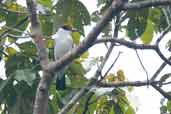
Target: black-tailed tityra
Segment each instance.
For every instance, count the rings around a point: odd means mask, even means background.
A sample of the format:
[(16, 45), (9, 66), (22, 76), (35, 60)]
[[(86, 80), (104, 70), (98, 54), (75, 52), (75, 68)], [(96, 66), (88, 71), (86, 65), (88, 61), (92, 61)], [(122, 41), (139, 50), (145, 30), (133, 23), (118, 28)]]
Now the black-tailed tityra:
[[(55, 60), (57, 60), (62, 57), (69, 51), (71, 50), (73, 46), (73, 42), (71, 34), (73, 31), (77, 31), (74, 29), (72, 29), (72, 27), (65, 25), (61, 27), (60, 27), (57, 32), (53, 35), (52, 34), (52, 38), (53, 38), (55, 43), (54, 44), (54, 54)], [(66, 88), (65, 79), (65, 75), (64, 73), (67, 68), (67, 66), (65, 67), (59, 71), (57, 72), (56, 73), (56, 89), (59, 90), (64, 90)]]

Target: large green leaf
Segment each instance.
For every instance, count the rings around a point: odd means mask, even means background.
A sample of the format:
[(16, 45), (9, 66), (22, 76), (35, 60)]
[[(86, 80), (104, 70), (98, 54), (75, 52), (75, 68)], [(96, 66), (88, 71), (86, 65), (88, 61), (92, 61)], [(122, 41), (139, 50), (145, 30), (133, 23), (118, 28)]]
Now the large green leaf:
[(38, 4), (39, 3), (44, 6), (50, 8), (52, 7), (52, 0), (38, 0)]
[(161, 23), (159, 22), (163, 19), (161, 18), (162, 12), (160, 8), (152, 8), (150, 9), (149, 10), (149, 15), (148, 19), (152, 21), (153, 23), (155, 32), (161, 31), (160, 30), (160, 28), (159, 27)]
[(5, 49), (5, 52), (9, 55), (7, 56), (12, 56), (16, 54), (17, 53), (16, 49), (12, 48), (13, 47), (9, 47)]
[(31, 41), (28, 42), (25, 42), (21, 44), (18, 45), (23, 55), (26, 55), (28, 57), (36, 56), (36, 50), (37, 52), (35, 44)]
[(167, 82), (165, 81), (171, 77), (171, 73), (166, 73), (168, 74), (164, 74), (160, 79), (159, 87), (160, 86), (162, 86), (162, 83)]
[[(10, 27), (14, 27), (22, 31), (24, 31), (26, 28), (28, 24), (28, 21), (26, 17), (27, 17), (26, 12), (27, 11), (25, 7), (24, 9), (24, 7), (20, 5), (15, 3), (16, 2), (12, 2), (5, 4), (3, 7), (8, 10), (3, 11), (5, 12), (4, 18), (5, 16), (6, 26)], [(21, 33), (12, 31), (11, 33), (15, 35), (21, 35)]]
[(109, 114), (109, 111), (110, 113), (112, 106), (111, 108), (111, 103), (107, 98), (107, 96), (103, 96), (99, 99), (98, 100), (96, 110), (96, 114)]
[(143, 34), (146, 28), (147, 23), (148, 15), (149, 10), (147, 9), (143, 9), (136, 11), (137, 10), (132, 11), (132, 10), (127, 13), (129, 14), (127, 14), (129, 18), (129, 19), (127, 27), (127, 31), (128, 37), (132, 40), (134, 40), (139, 37)]
[(74, 32), (70, 35), (72, 35), (72, 37), (74, 44), (78, 45), (80, 42), (80, 33), (76, 32)]
[(68, 74), (67, 72), (69, 78), (71, 82), (71, 85), (70, 86), (74, 88), (79, 88), (83, 86), (85, 86), (85, 84), (86, 84), (88, 80), (84, 77), (85, 71), (81, 63), (77, 61), (73, 61), (75, 62), (72, 62), (68, 70)]
[(90, 16), (88, 11), (86, 7), (78, 0), (59, 0), (56, 6), (56, 11), (54, 26), (54, 31), (58, 30), (56, 29), (63, 24), (70, 24), (74, 26), (76, 28), (82, 32), (80, 33), (84, 33), (83, 25), (88, 25), (90, 22)]
[(148, 44), (152, 41), (153, 37), (154, 26), (152, 22), (153, 21), (148, 20), (147, 23), (146, 29), (145, 30), (141, 37), (141, 41), (145, 44)]
[(20, 70), (16, 70), (15, 75), (15, 77), (14, 78), (19, 81), (25, 81), (29, 86), (33, 86), (31, 85), (33, 84), (35, 79), (36, 79), (36, 74), (32, 71), (28, 69), (24, 69)]

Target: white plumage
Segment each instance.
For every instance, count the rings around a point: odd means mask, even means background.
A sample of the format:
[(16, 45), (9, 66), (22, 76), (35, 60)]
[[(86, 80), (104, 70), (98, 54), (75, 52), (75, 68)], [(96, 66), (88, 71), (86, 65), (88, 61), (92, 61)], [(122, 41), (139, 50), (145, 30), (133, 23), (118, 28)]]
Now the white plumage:
[[(54, 43), (54, 54), (55, 60), (57, 60), (65, 55), (66, 53), (72, 49), (73, 45), (73, 41), (71, 35), (71, 33), (72, 31), (68, 29), (69, 30), (67, 30), (63, 28), (59, 28), (59, 29), (53, 36), (52, 34), (52, 38), (53, 38), (55, 42)], [(66, 66), (65, 68), (64, 68), (57, 72), (55, 78), (56, 76), (56, 89), (59, 90), (64, 90), (65, 88), (65, 78), (64, 73), (67, 68)]]
[(73, 41), (71, 35), (71, 31), (67, 30), (65, 30), (62, 28), (61, 28), (51, 37), (53, 38), (55, 42), (54, 47), (54, 54), (55, 60), (59, 59), (61, 57), (66, 54), (66, 53), (72, 49), (73, 45)]

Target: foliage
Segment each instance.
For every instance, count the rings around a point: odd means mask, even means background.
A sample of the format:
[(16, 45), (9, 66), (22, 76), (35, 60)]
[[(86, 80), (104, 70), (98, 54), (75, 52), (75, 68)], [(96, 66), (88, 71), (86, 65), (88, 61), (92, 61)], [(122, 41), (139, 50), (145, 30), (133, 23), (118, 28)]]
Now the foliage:
[[(3, 24), (0, 28), (0, 60), (5, 61), (5, 72), (7, 79), (5, 80), (0, 79), (0, 104), (5, 104), (4, 108), (0, 107), (1, 114), (31, 114), (32, 112), (36, 89), (41, 76), (41, 70), (35, 44), (28, 38), (23, 38), (24, 36), (28, 36), (30, 31), (30, 22), (28, 19), (28, 13), (27, 8), (21, 5), (17, 4), (16, 0), (7, 0), (2, 4), (0, 4), (0, 24)], [(49, 37), (63, 24), (68, 24), (78, 29), (80, 33), (76, 32), (72, 34), (73, 40), (76, 46), (80, 43), (81, 37), (85, 35), (84, 31), (84, 27), (92, 22), (97, 22), (111, 3), (111, 0), (99, 0), (97, 5), (98, 9), (90, 15), (84, 4), (78, 0), (60, 0), (54, 5), (51, 0), (38, 0), (39, 5), (42, 5), (45, 10), (45, 14), (39, 12), (39, 19), (42, 32), (45, 37), (46, 45), (49, 55), (50, 60), (53, 60), (53, 40)], [(168, 10), (164, 12), (162, 7), (154, 8), (152, 8), (123, 12), (123, 15), (118, 15), (122, 21), (119, 22), (120, 26), (119, 31), (125, 30), (129, 39), (131, 40), (135, 40), (140, 37), (142, 44), (150, 44), (153, 39), (153, 34), (160, 32), (167, 28), (168, 24), (165, 14), (169, 12)], [(98, 114), (136, 114), (135, 110), (132, 106), (126, 95), (126, 91), (120, 88), (115, 88), (110, 93), (99, 96), (93, 92), (87, 93), (80, 101), (75, 104), (68, 114), (81, 114), (85, 112), (84, 114), (92, 114), (95, 112)], [(66, 72), (67, 80), (67, 89), (64, 91), (56, 91), (54, 82), (50, 87), (50, 93), (48, 109), (48, 114), (56, 114), (74, 95), (79, 89), (87, 84), (88, 80), (85, 76), (88, 70), (85, 69), (83, 63), (89, 59), (89, 52), (85, 52), (81, 57), (73, 61)], [(103, 80), (107, 82), (122, 82), (126, 80), (126, 75), (122, 69), (119, 69), (115, 74), (113, 73), (108, 74)], [(110, 22), (107, 27), (102, 32), (102, 37), (112, 37), (113, 26)], [(166, 104), (161, 106), (161, 114), (167, 112), (171, 113), (171, 101), (168, 100)], [(94, 62), (90, 62), (89, 69), (90, 69), (101, 61), (94, 58)], [(164, 82), (170, 77), (170, 73), (163, 76), (160, 80)], [(140, 1), (138, 0), (133, 0), (132, 2)], [(130, 90), (129, 86), (127, 89)]]
[(160, 114), (170, 114), (171, 112), (171, 101), (164, 98), (162, 99), (161, 100), (161, 105), (160, 110)]

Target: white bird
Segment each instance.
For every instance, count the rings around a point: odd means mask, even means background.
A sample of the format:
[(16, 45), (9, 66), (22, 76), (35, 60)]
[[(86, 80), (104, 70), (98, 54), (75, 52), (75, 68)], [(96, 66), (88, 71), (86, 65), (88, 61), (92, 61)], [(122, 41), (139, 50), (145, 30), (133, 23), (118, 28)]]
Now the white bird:
[[(73, 31), (77, 31), (76, 30), (71, 28), (70, 26), (65, 25), (60, 28), (58, 30), (53, 36), (52, 34), (52, 39), (54, 39), (54, 54), (55, 60), (57, 60), (62, 57), (68, 52), (72, 49), (73, 45), (73, 42), (71, 34)], [(64, 90), (66, 88), (65, 81), (65, 76), (64, 72), (66, 71), (67, 67), (66, 65), (66, 67), (57, 72), (55, 78), (56, 76), (56, 89), (59, 90)]]

